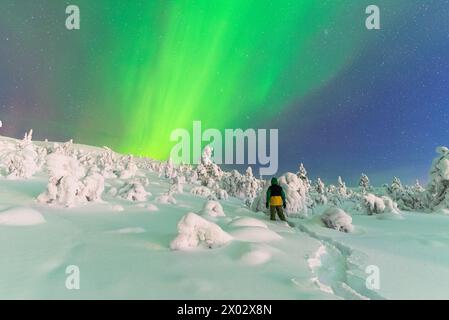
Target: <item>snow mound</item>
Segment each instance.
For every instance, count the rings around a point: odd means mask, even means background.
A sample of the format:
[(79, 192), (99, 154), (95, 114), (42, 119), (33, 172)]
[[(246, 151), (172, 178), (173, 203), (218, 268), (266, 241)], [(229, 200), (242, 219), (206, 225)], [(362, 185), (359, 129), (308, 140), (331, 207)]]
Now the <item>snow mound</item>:
[(238, 229), (231, 232), (232, 237), (238, 240), (248, 242), (256, 242), (254, 243), (263, 242), (267, 242), (274, 241), (282, 239), (280, 235), (275, 232), (268, 229), (257, 227), (243, 227)]
[(144, 233), (147, 231), (143, 228), (139, 227), (131, 227), (127, 228), (123, 228), (116, 231), (116, 233), (123, 234), (137, 234)]
[(329, 228), (344, 232), (351, 232), (355, 229), (352, 224), (352, 217), (340, 208), (332, 207), (329, 208), (322, 214), (321, 219), (325, 225)]
[(232, 221), (231, 224), (232, 226), (239, 227), (258, 227), (268, 229), (267, 225), (263, 222), (257, 219), (253, 218), (246, 217), (244, 218), (238, 218)]
[(368, 215), (388, 213), (396, 214), (400, 214), (399, 210), (396, 203), (392, 201), (389, 197), (384, 196), (378, 197), (372, 194), (368, 194), (363, 197), (362, 203), (365, 208)]
[(212, 200), (208, 200), (204, 205), (202, 211), (201, 210), (202, 215), (205, 215), (213, 217), (221, 217), (225, 216), (223, 209), (220, 203), (216, 201)]
[(171, 195), (166, 193), (159, 196), (155, 199), (155, 201), (161, 204), (176, 204), (177, 202), (175, 198)]
[(150, 211), (158, 211), (159, 209), (156, 205), (152, 204), (148, 204), (146, 207), (147, 210)]
[(117, 212), (124, 211), (124, 210), (123, 206), (119, 205), (112, 205), (111, 208), (111, 210)]
[(33, 209), (24, 207), (16, 207), (0, 212), (0, 225), (17, 226), (25, 226), (36, 225), (41, 224), (46, 222), (41, 213)]
[(271, 259), (272, 255), (272, 254), (268, 249), (264, 248), (258, 248), (244, 254), (240, 259), (241, 262), (247, 265), (253, 266), (263, 264), (267, 262)]
[(173, 250), (186, 250), (197, 247), (201, 245), (204, 245), (209, 248), (214, 248), (222, 246), (230, 242), (233, 238), (216, 224), (208, 221), (194, 213), (187, 213), (180, 221), (178, 224), (178, 236), (171, 242), (170, 247)]

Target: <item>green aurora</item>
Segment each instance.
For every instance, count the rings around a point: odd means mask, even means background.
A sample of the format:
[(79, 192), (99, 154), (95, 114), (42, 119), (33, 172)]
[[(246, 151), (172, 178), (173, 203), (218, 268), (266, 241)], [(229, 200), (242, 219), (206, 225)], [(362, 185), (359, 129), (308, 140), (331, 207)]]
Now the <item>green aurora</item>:
[[(172, 146), (168, 136), (175, 127), (191, 130), (193, 120), (201, 120), (203, 128), (244, 128), (264, 123), (264, 119), (272, 112), (278, 113), (337, 74), (351, 59), (355, 42), (359, 41), (359, 36), (356, 32), (364, 21), (362, 14), (358, 25), (342, 19), (347, 16), (341, 10), (352, 10), (342, 1), (240, 1), (236, 0), (220, 1), (201, 0), (197, 1), (173, 1), (121, 2), (112, 9), (101, 10), (99, 2), (87, 13), (103, 12), (102, 21), (108, 50), (101, 53), (95, 64), (98, 71), (92, 96), (99, 90), (108, 93), (107, 99), (102, 94), (91, 107), (105, 113), (105, 101), (111, 117), (118, 118), (113, 122), (119, 124), (120, 136), (115, 144), (118, 151), (146, 155), (159, 159), (166, 159)], [(96, 119), (84, 118), (79, 125), (94, 128), (97, 124)], [(77, 137), (81, 140), (93, 139), (89, 130)], [(93, 25), (86, 22), (81, 29), (96, 28), (97, 24)], [(329, 27), (334, 31), (332, 35), (325, 34)], [(93, 21), (91, 17), (82, 21)]]

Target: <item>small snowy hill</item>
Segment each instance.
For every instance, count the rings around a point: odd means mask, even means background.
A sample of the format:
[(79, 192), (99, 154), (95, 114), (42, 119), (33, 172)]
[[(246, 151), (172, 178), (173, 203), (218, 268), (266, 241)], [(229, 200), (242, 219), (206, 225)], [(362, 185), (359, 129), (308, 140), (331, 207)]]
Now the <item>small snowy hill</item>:
[[(444, 253), (449, 249), (449, 218), (444, 215), (399, 212), (395, 203), (387, 196), (353, 192), (339, 179), (339, 184), (330, 190), (310, 185), (304, 168), (297, 174), (284, 174), (279, 180), (287, 192), (287, 212), (291, 223), (270, 221), (264, 211), (266, 183), (253, 177), (250, 169), (243, 175), (237, 172), (224, 172), (205, 155), (198, 167), (182, 166), (118, 154), (109, 149), (77, 145), (72, 143), (33, 142), (31, 132), (22, 141), (0, 137), (0, 250), (3, 258), (0, 267), (0, 298), (116, 299), (121, 298), (178, 299), (360, 299), (407, 298), (449, 298), (449, 261)], [(373, 289), (366, 286), (367, 274), (364, 269), (371, 265), (379, 266), (381, 287)], [(69, 266), (78, 266), (80, 274), (80, 290), (66, 289), (67, 271)]]

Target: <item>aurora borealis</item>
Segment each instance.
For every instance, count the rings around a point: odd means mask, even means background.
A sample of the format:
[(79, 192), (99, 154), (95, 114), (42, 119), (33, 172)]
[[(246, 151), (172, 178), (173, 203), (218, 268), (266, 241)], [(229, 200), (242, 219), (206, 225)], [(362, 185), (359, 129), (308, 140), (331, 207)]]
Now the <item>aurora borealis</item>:
[[(170, 132), (176, 128), (190, 129), (194, 120), (201, 120), (203, 127), (218, 128), (280, 128), (280, 171), (296, 169), (297, 163), (304, 162), (312, 176), (320, 175), (325, 179), (334, 179), (341, 174), (349, 181), (355, 181), (361, 172), (378, 175), (383, 183), (396, 173), (406, 179), (425, 178), (435, 147), (449, 142), (449, 92), (448, 88), (449, 54), (449, 6), (446, 0), (418, 1), (395, 0), (391, 1), (339, 0), (327, 1), (301, 0), (257, 1), (248, 0), (150, 1), (75, 0), (70, 2), (45, 0), (27, 1), (4, 0), (0, 7), (0, 119), (4, 124), (0, 134), (19, 137), (29, 128), (33, 128), (37, 139), (64, 140), (72, 138), (77, 142), (96, 145), (107, 145), (119, 151), (166, 159), (172, 145), (169, 140)], [(369, 31), (364, 27), (366, 6), (374, 3), (380, 6), (382, 14), (382, 30)], [(81, 30), (69, 31), (64, 28), (65, 8), (69, 4), (77, 4), (81, 11)]]

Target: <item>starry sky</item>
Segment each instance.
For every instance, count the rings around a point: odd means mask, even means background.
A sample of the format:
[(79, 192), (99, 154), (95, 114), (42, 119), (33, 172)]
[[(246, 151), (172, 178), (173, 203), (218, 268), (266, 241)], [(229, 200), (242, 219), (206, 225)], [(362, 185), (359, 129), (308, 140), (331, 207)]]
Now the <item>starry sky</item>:
[[(279, 173), (296, 170), (299, 163), (303, 162), (312, 178), (320, 177), (330, 184), (341, 174), (348, 184), (356, 184), (361, 173), (367, 173), (374, 184), (389, 182), (394, 174), (409, 184), (417, 178), (425, 182), (437, 145), (449, 145), (449, 0), (322, 0), (256, 0), (156, 0), (152, 1), (74, 0), (69, 2), (46, 0), (3, 0), (0, 5), (0, 105), (1, 135), (21, 137), (27, 129), (33, 128), (37, 139), (61, 141), (73, 138), (76, 142), (101, 146), (107, 145), (118, 151), (166, 159), (173, 144), (169, 140), (170, 132), (177, 127), (191, 130), (193, 120), (201, 120), (203, 128), (268, 128), (279, 129)], [(65, 29), (65, 7), (70, 4), (78, 5), (81, 12), (81, 29), (72, 31)], [(379, 5), (381, 12), (381, 30), (367, 30), (365, 8), (371, 4)]]

